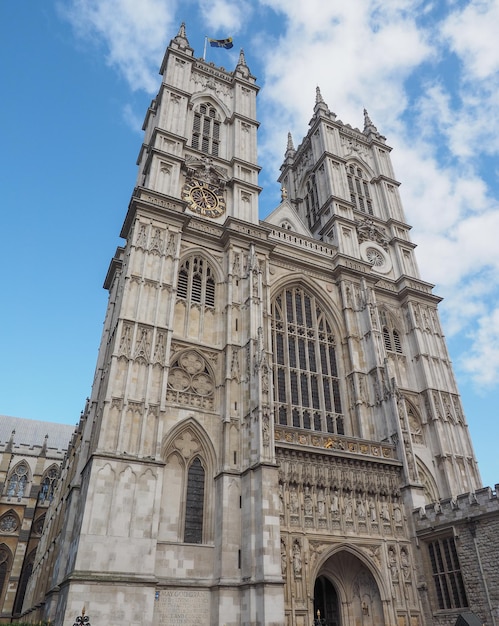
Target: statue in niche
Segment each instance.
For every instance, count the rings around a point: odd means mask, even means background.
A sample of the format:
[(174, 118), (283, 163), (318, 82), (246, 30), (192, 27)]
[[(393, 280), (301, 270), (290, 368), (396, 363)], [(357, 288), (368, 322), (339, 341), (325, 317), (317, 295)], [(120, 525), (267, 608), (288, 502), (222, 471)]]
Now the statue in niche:
[(325, 501), (324, 490), (321, 486), (318, 490), (317, 497), (317, 505), (318, 515), (322, 518), (325, 514)]
[(381, 505), (381, 518), (386, 524), (386, 522), (390, 523), (390, 514), (388, 504), (385, 498), (383, 498)]
[(390, 570), (392, 581), (398, 581), (398, 572), (396, 555), (393, 546), (391, 546), (388, 551), (388, 562)]
[(398, 501), (395, 501), (393, 505), (393, 517), (396, 524), (401, 524), (402, 522), (402, 514), (400, 505)]
[(297, 491), (295, 486), (294, 485), (291, 489), (290, 494), (290, 512), (293, 514), (298, 514), (299, 510), (299, 503)]
[(408, 552), (406, 548), (402, 548), (401, 551), (401, 556), (400, 556), (402, 572), (403, 572), (404, 580), (409, 581), (410, 579), (410, 566)]
[(353, 502), (351, 494), (348, 494), (345, 501), (344, 512), (345, 519), (348, 521), (352, 521), (353, 511)]
[(360, 520), (365, 520), (366, 516), (366, 509), (363, 501), (362, 498), (359, 498), (357, 504), (357, 515)]
[(287, 560), (286, 547), (285, 543), (283, 539), (281, 539), (281, 567), (282, 575), (285, 576), (287, 569)]
[(314, 515), (313, 514), (313, 508), (312, 497), (310, 493), (310, 489), (307, 485), (305, 489), (304, 503), (305, 515), (310, 516)]
[(331, 511), (335, 516), (338, 515), (339, 511), (339, 496), (338, 491), (339, 490), (335, 489), (331, 497)]
[(293, 570), (296, 577), (301, 577), (302, 568), (302, 564), (301, 549), (298, 540), (295, 540), (293, 547)]
[(279, 483), (279, 510), (281, 515), (284, 515), (284, 494), (283, 487), (282, 483)]
[(371, 497), (368, 504), (369, 510), (370, 519), (372, 523), (377, 523), (377, 518), (376, 505), (375, 501), (373, 497)]

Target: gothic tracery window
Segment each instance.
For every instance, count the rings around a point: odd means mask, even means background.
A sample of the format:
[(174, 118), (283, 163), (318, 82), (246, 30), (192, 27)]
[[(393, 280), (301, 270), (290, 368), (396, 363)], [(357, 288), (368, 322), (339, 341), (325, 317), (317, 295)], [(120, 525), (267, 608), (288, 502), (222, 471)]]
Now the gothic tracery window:
[(373, 215), (372, 201), (370, 192), (369, 183), (365, 174), (362, 169), (350, 163), (347, 168), (347, 179), (350, 196), (350, 199), (356, 209), (370, 215)]
[(276, 420), (279, 424), (316, 431), (344, 434), (344, 421), (342, 410), (335, 344), (335, 338), (330, 325), (316, 298), (300, 288), (287, 288), (276, 297), (273, 303), (272, 312), (274, 367), (274, 392)]
[(46, 502), (51, 502), (53, 498), (59, 471), (57, 467), (53, 466), (46, 472), (41, 482), (40, 486), (40, 490), (38, 498), (41, 503)]
[(215, 108), (207, 103), (205, 103), (198, 106), (195, 112), (194, 111), (192, 137), (191, 144), (193, 148), (200, 150), (204, 153), (214, 156), (219, 156), (220, 134), (220, 129), (221, 123)]
[(177, 288), (177, 296), (182, 299), (194, 304), (198, 304), (210, 307), (215, 307), (215, 281), (212, 270), (207, 262), (203, 258), (194, 256), (187, 259), (182, 263), (179, 273)]
[(26, 463), (22, 462), (15, 467), (8, 480), (7, 491), (7, 495), (9, 498), (14, 497), (21, 499), (26, 493), (28, 482), (29, 471)]

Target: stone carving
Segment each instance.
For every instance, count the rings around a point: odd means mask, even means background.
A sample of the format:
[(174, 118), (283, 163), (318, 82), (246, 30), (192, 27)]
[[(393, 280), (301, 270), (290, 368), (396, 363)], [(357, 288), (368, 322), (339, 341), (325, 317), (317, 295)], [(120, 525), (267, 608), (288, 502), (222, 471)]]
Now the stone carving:
[(281, 538), (281, 571), (283, 576), (287, 575), (286, 574), (287, 568), (287, 553), (285, 541)]
[(302, 563), (301, 548), (300, 543), (298, 539), (296, 539), (293, 544), (293, 568), (294, 574), (296, 578), (301, 578), (302, 570)]

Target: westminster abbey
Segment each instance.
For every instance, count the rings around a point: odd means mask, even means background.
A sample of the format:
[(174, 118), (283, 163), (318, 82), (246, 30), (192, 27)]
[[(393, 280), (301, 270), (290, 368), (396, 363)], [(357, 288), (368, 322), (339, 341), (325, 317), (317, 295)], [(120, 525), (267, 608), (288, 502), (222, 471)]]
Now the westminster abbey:
[(317, 89), (308, 132), (297, 146), (289, 135), (280, 172), (281, 202), (263, 221), (259, 220), (256, 98), (259, 89), (242, 52), (232, 73), (195, 57), (183, 24), (167, 49), (161, 67), (162, 83), (146, 114), (137, 181), (120, 233), (125, 243), (116, 250), (105, 279), (109, 300), (92, 392), (64, 460), (58, 486), (48, 509), (20, 615), (33, 622), (45, 619), (58, 626), (71, 626), (84, 607), (92, 626), (444, 626), (499, 623), (499, 572), (498, 565), (499, 508), (496, 491), (483, 488), (438, 314), (439, 298), (420, 276), (386, 141), (365, 111), (362, 131), (338, 120)]

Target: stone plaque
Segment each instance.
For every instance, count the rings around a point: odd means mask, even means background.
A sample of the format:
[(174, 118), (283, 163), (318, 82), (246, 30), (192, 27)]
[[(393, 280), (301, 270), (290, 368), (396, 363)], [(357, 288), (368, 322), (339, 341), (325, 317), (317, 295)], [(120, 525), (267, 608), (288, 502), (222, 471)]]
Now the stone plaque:
[(210, 592), (201, 590), (189, 589), (171, 589), (159, 591), (159, 597), (156, 601), (155, 611), (156, 615), (155, 623), (159, 626), (209, 626), (210, 622)]

